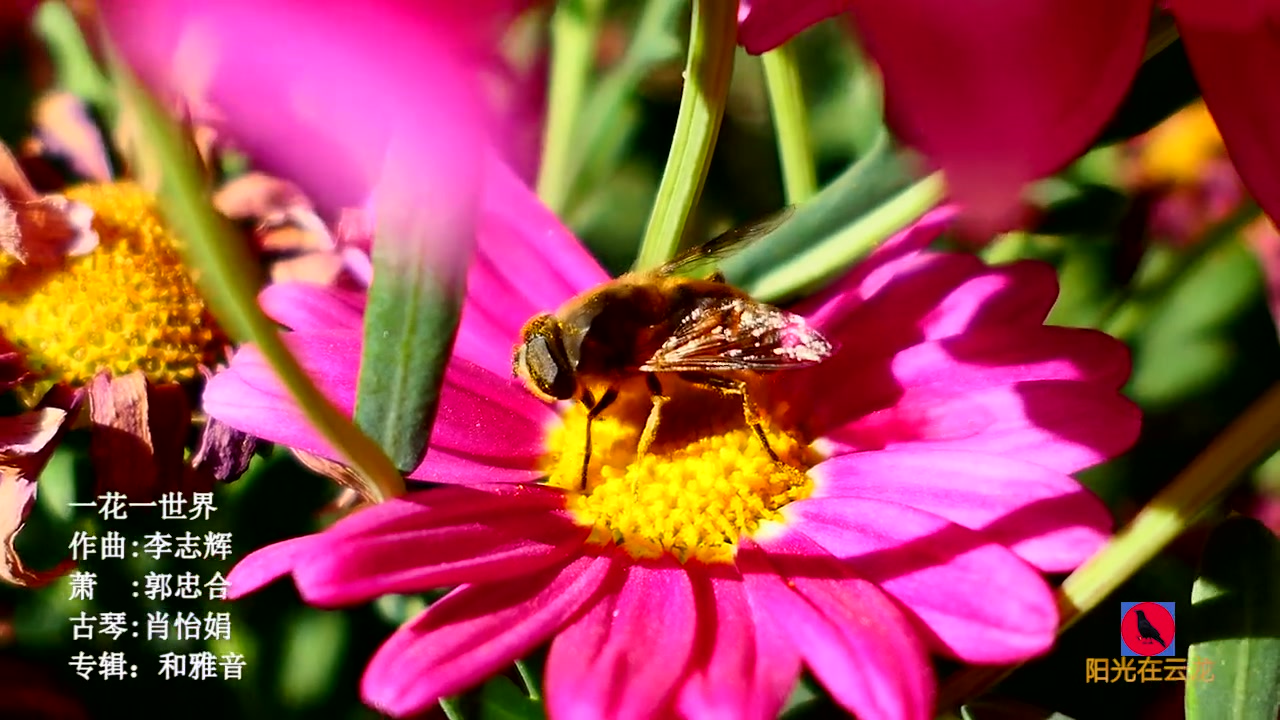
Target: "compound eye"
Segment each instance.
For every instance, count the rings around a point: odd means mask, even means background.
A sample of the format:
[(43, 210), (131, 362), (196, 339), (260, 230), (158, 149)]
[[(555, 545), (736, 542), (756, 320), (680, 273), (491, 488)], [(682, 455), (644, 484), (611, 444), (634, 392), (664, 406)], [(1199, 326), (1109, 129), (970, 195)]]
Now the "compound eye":
[(523, 363), (529, 379), (540, 391), (553, 398), (566, 401), (575, 395), (576, 385), (572, 368), (567, 367), (562, 348), (552, 348), (552, 339), (542, 335), (534, 335), (526, 340), (523, 350)]

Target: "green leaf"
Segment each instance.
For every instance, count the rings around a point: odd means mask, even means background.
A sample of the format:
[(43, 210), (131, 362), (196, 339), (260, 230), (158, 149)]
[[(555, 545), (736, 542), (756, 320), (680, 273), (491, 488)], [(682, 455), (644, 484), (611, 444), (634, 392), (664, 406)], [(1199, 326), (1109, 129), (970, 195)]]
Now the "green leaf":
[[(1275, 720), (1280, 711), (1280, 540), (1265, 526), (1252, 518), (1236, 517), (1226, 521), (1208, 538), (1199, 576), (1194, 585), (1189, 625), (1196, 630), (1198, 641), (1190, 644), (1185, 704), (1187, 720)], [(1202, 678), (1193, 679), (1198, 667)]]
[(425, 455), (466, 292), (466, 273), (475, 248), (484, 161), (480, 136), (471, 127), (451, 126), (427, 132), (415, 127), (411, 132), (398, 131), (390, 137), (384, 163), (373, 186), (376, 223), (372, 253), (373, 275), (363, 321), (363, 339), (354, 415), (356, 425), (377, 442), (402, 472), (414, 470)]
[(109, 82), (95, 60), (84, 38), (73, 12), (62, 2), (49, 1), (40, 5), (33, 18), (34, 28), (49, 49), (56, 77), (56, 85), (110, 115), (114, 109), (114, 97)]
[[(843, 215), (848, 209), (838, 202), (828, 206), (823, 200), (837, 196), (824, 190), (809, 203), (797, 209), (795, 216), (770, 235), (768, 246), (763, 241), (728, 259), (722, 268), (729, 280), (759, 299), (775, 303), (784, 302), (813, 292), (839, 276), (868, 255), (886, 239), (909, 226), (942, 201), (946, 189), (939, 171), (919, 181), (834, 232), (823, 234), (814, 231), (837, 215)], [(754, 277), (741, 279), (744, 266), (755, 271)], [(779, 255), (783, 247), (791, 247), (789, 255)]]
[(872, 149), (809, 200), (796, 208), (793, 216), (767, 236), (756, 241), (722, 262), (720, 268), (732, 283), (754, 293), (777, 287), (776, 296), (784, 296), (793, 291), (784, 282), (790, 263), (825, 238), (829, 238), (886, 202), (909, 186), (912, 179), (903, 158), (886, 133), (882, 135)]
[(227, 220), (213, 209), (190, 143), (185, 142), (178, 127), (143, 89), (118, 59), (113, 58), (110, 67), (121, 101), (135, 115), (139, 130), (133, 166), (163, 168), (159, 200), (167, 221), (185, 242), (179, 248), (200, 290), (221, 326), (238, 342), (253, 341), (313, 425), (363, 479), (372, 497), (386, 498), (403, 492), (403, 478), (374, 442), (362, 433), (318, 390), (283, 341), (275, 323), (266, 316), (257, 304), (255, 274), (246, 271), (257, 266), (248, 249), (232, 230)]
[(436, 272), (425, 244), (437, 240), (427, 233), (428, 242), (408, 242), (378, 234), (373, 245), (374, 272), (364, 318), (364, 338), (354, 417), (357, 425), (377, 441), (399, 469), (406, 473), (416, 468), (425, 454), (459, 320), (465, 288), (459, 281)]
[(505, 676), (498, 676), (486, 683), (480, 690), (479, 707), (479, 719), (484, 720), (542, 720), (546, 717), (542, 704), (530, 698), (510, 679)]

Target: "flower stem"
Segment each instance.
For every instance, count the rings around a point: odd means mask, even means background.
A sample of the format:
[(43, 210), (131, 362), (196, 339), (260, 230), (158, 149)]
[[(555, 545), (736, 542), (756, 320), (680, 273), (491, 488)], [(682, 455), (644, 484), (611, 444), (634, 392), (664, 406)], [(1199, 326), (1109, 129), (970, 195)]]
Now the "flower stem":
[(636, 269), (645, 269), (657, 266), (674, 256), (678, 248), (688, 220), (700, 196), (722, 120), (736, 49), (736, 4), (722, 0), (693, 0), (690, 45), (684, 74), (685, 80), (672, 146), (636, 262)]
[(443, 697), (439, 699), (438, 703), (447, 720), (464, 720), (465, 716), (462, 711), (460, 703), (457, 697)]
[[(1238, 417), (1124, 528), (1107, 544), (1065, 580), (1059, 590), (1060, 634), (1099, 604), (1167, 546), (1212, 502), (1232, 486), (1240, 476), (1280, 445), (1280, 383), (1277, 383)], [(1013, 668), (987, 668), (963, 669), (947, 679), (940, 692), (939, 707), (952, 707), (983, 692), (1012, 672)]]
[(280, 336), (277, 324), (266, 316), (257, 303), (257, 286), (245, 269), (255, 264), (244, 244), (237, 241), (228, 221), (211, 206), (205, 184), (188, 140), (112, 51), (108, 51), (109, 65), (122, 113), (132, 111), (139, 130), (133, 159), (137, 167), (163, 167), (159, 200), (167, 219), (184, 240), (181, 253), (220, 324), (237, 342), (254, 342), (312, 425), (356, 472), (371, 500), (381, 500), (404, 493), (404, 478), (375, 442), (368, 437), (319, 390)]
[(541, 701), (541, 696), (538, 687), (539, 683), (525, 660), (516, 660), (514, 663), (526, 688), (529, 698), (534, 701)]
[(589, 78), (592, 73), (596, 43), (603, 15), (604, 0), (571, 0), (558, 3), (550, 22), (551, 50), (548, 100), (541, 161), (537, 181), (537, 192), (545, 204), (558, 215), (563, 215), (575, 177), (571, 169), (571, 157), (578, 139), (579, 121)]
[(814, 196), (817, 188), (816, 174), (802, 85), (793, 47), (787, 43), (763, 55), (764, 72), (779, 151), (786, 199), (789, 204), (798, 204)]

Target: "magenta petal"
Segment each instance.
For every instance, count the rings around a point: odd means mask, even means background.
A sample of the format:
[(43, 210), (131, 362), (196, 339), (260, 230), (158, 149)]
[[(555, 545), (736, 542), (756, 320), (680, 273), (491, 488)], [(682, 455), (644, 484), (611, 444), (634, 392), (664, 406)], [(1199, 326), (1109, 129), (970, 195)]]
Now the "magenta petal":
[(762, 629), (753, 616), (740, 575), (730, 566), (703, 567), (690, 565), (689, 571), (698, 605), (698, 640), (688, 679), (680, 690), (676, 708), (682, 716), (693, 718), (752, 718), (770, 720), (777, 717), (799, 675), (800, 659), (796, 652), (772, 627)]
[[(920, 282), (911, 276), (919, 267), (945, 263), (948, 271), (962, 270), (957, 277), (966, 277), (982, 268), (982, 263), (970, 255), (923, 252), (954, 219), (957, 210), (952, 206), (943, 206), (927, 213), (915, 223), (887, 240), (864, 260), (856, 265), (841, 279), (816, 297), (798, 304), (796, 310), (828, 332), (833, 332), (841, 317), (857, 308), (859, 304), (879, 292), (891, 283)], [(950, 289), (957, 281), (925, 278), (927, 285)], [(901, 293), (909, 299), (917, 293)], [(953, 276), (955, 272), (947, 272), (943, 277)]]
[(1277, 10), (1275, 3), (1252, 0), (1173, 0), (1170, 4), (1195, 75), (1233, 164), (1253, 196), (1272, 219), (1280, 218), (1280, 133), (1275, 130), (1275, 119), (1280, 111), (1280, 91), (1274, 83), (1274, 69), (1280, 65), (1280, 46), (1276, 39)]
[(848, 0), (741, 0), (738, 13), (739, 42), (750, 54), (759, 54), (772, 50), (811, 25), (846, 11)]
[(424, 459), (417, 468), (407, 475), (408, 479), (452, 485), (473, 485), (479, 483), (530, 483), (546, 476), (546, 472), (537, 468), (536, 463), (522, 460), (513, 462), (514, 467), (501, 467), (494, 464), (494, 459), (481, 456), (467, 456), (436, 447), (430, 447)]
[(466, 487), (446, 487), (414, 492), (363, 508), (342, 518), (324, 532), (331, 538), (350, 538), (430, 526), (440, 526), (471, 521), (478, 515), (490, 512), (501, 514), (520, 513), (560, 513), (564, 508), (564, 496), (562, 490), (540, 485), (510, 485), (495, 484)]
[(319, 535), (308, 535), (279, 542), (259, 549), (246, 556), (236, 564), (226, 578), (228, 583), (227, 599), (236, 599), (253, 592), (290, 573), (297, 562), (316, 550), (318, 546), (324, 544), (324, 538)]
[(547, 661), (546, 692), (549, 715), (560, 720), (611, 718), (643, 719), (670, 715), (676, 692), (692, 655), (698, 620), (690, 578), (682, 567), (668, 559), (655, 564), (630, 565), (623, 586), (612, 596), (602, 599), (554, 639)]
[[(943, 340), (918, 344), (898, 351), (892, 358), (866, 351), (855, 345), (831, 362), (832, 367), (793, 379), (785, 396), (801, 398), (796, 413), (806, 431), (815, 436), (841, 432), (841, 426), (865, 421), (878, 426), (883, 421), (863, 419), (882, 410), (881, 416), (900, 418), (897, 405), (927, 402), (920, 398), (935, 396), (941, 403), (959, 395), (1035, 381), (1077, 381), (1099, 390), (1118, 390), (1129, 377), (1131, 365), (1127, 348), (1113, 338), (1094, 330), (1034, 325), (1020, 331), (1002, 327), (985, 327)], [(810, 403), (802, 402), (806, 398), (818, 398)]]
[(906, 389), (892, 406), (863, 416), (855, 421), (831, 431), (825, 438), (834, 443), (834, 454), (890, 448), (954, 449), (1027, 460), (1063, 472), (1074, 472), (1100, 463), (1127, 451), (1137, 438), (1141, 420), (1140, 410), (1110, 387), (1070, 381), (1042, 380), (965, 392), (933, 386)]
[(869, 582), (852, 576), (840, 563), (806, 537), (795, 532), (785, 532), (764, 542), (763, 548), (745, 537), (738, 553), (738, 562), (755, 614), (775, 617), (816, 677), (839, 703), (864, 720), (926, 720), (932, 716), (935, 687), (932, 666), (911, 624), (890, 599)]
[(608, 274), (512, 170), (504, 164), (491, 161), (486, 183), (477, 253), (468, 275), (467, 302), (463, 311), (454, 353), (502, 377), (512, 376), (511, 356), (524, 324), (535, 315), (553, 311), (575, 295), (609, 280)]
[(886, 114), (898, 136), (919, 148), (948, 173), (948, 185), (968, 211), (990, 219), (1005, 216), (1024, 182), (1052, 173), (1077, 156), (1094, 139), (1125, 94), (1141, 61), (1152, 0), (1072, 0), (1068, 2), (996, 3), (959, 3), (948, 0), (867, 1), (847, 2), (864, 45), (880, 67), (885, 85)]
[(900, 504), (859, 498), (822, 498), (793, 503), (783, 510), (788, 522), (849, 566), (856, 575), (876, 584), (901, 603), (914, 618), (934, 650), (969, 663), (1016, 663), (1038, 655), (1050, 649), (1057, 633), (1058, 615), (1054, 596), (1040, 574), (1000, 544), (983, 535), (954, 524), (941, 517)]
[(957, 286), (927, 315), (922, 324), (925, 338), (938, 339), (986, 328), (1042, 325), (1057, 299), (1059, 287), (1054, 267), (1044, 262), (1024, 260), (1012, 264), (988, 268)]
[(857, 453), (830, 458), (810, 471), (816, 480), (815, 497), (852, 497), (872, 499), (908, 505), (949, 520), (1008, 546), (1014, 553), (1044, 572), (1064, 572), (1074, 569), (1105, 542), (1113, 521), (1102, 502), (1070, 476), (1027, 461), (996, 454), (906, 448), (899, 450)]
[[(336, 459), (336, 453), (312, 426), (256, 347), (248, 344), (236, 351), (228, 368), (216, 373), (207, 385), (203, 395), (203, 407), (209, 415), (236, 429), (275, 443)], [(360, 334), (347, 331), (317, 332), (285, 335), (285, 341), (316, 384), (338, 407), (349, 414), (354, 403), (356, 368), (360, 354)]]
[(259, 295), (259, 303), (266, 314), (284, 326), (297, 331), (351, 330), (361, 333), (363, 313), (365, 308), (365, 296), (363, 292), (307, 283), (286, 282), (269, 285)]
[[(514, 380), (503, 379), (455, 357), (448, 367), (439, 408), (431, 440), (433, 451), (454, 456), (455, 461), (471, 460), (480, 471), (487, 465), (529, 472), (544, 449), (543, 430), (555, 417), (553, 411), (517, 386)], [(279, 444), (336, 459), (336, 453), (308, 422), (255, 346), (245, 346), (237, 352), (229, 367), (212, 378), (203, 394), (205, 411), (236, 429)], [(293, 333), (284, 338), (317, 385), (341, 411), (351, 415), (356, 387), (356, 360), (360, 355), (360, 335), (354, 331)], [(410, 476), (430, 475), (431, 451), (421, 467)]]
[[(216, 108), (219, 130), (274, 174), (297, 181), (316, 203), (327, 210), (358, 206), (380, 180), (392, 180), (427, 204), (465, 198), (474, 190), (467, 181), (479, 161), (480, 129), (490, 125), (478, 82), (482, 67), (473, 58), (493, 43), (514, 2), (495, 0), (464, 14), (449, 3), (382, 0), (358, 7), (333, 0), (308, 3), (225, 0), (213, 4), (184, 0), (133, 0), (106, 4), (100, 9), (115, 46), (143, 80), (167, 97), (177, 96), (198, 108)], [(387, 161), (415, 169), (413, 177), (385, 177)], [(281, 28), (289, 28), (289, 43), (280, 43)]]
[(431, 439), (431, 446), (467, 455), (479, 455), (492, 460), (494, 465), (527, 467), (528, 459), (538, 457), (545, 452), (545, 429), (558, 418), (553, 409), (532, 396), (512, 377), (501, 377), (455, 357), (448, 366), (440, 403)]
[(471, 296), (463, 308), (453, 350), (455, 356), (463, 358), (501, 377), (513, 376), (512, 360), (514, 348), (520, 337), (520, 326), (514, 320), (516, 314), (493, 316), (493, 310), (487, 307), (490, 303)]
[(412, 716), (427, 709), (441, 698), (472, 687), (536, 647), (597, 596), (609, 574), (610, 562), (596, 557), (582, 557), (564, 567), (553, 568), (495, 585), (464, 585), (429, 607), (422, 615), (400, 629), (379, 649), (366, 668), (361, 690), (363, 698), (372, 706), (395, 717)]
[(300, 593), (309, 604), (326, 607), (346, 605), (393, 593), (412, 593), (461, 584), (503, 581), (557, 564), (579, 548), (587, 534), (587, 529), (574, 523), (566, 513), (486, 501), (491, 498), (479, 498), (466, 516), (442, 521), (426, 513), (413, 524), (395, 523), (354, 536), (341, 532), (331, 533), (325, 551), (300, 560), (292, 571)]
[(922, 252), (894, 260), (869, 273), (858, 283), (842, 284), (826, 295), (821, 306), (805, 314), (822, 332), (841, 346), (841, 352), (855, 352), (867, 344), (867, 338), (875, 338), (874, 347), (877, 354), (888, 355), (894, 350), (924, 341), (926, 321), (955, 288), (983, 272), (984, 266), (976, 256)]

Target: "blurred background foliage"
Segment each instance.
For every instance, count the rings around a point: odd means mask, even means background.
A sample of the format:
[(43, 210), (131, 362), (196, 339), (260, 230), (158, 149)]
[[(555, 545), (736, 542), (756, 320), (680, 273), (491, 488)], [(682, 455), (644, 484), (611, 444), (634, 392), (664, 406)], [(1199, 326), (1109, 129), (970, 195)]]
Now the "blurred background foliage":
[[(1036, 257), (1058, 268), (1063, 292), (1050, 320), (1058, 324), (1105, 328), (1130, 343), (1135, 365), (1128, 392), (1145, 409), (1145, 430), (1132, 453), (1082, 475), (1123, 524), (1256, 397), (1280, 378), (1280, 354), (1264, 259), (1280, 252), (1266, 242), (1274, 234), (1235, 180), (1211, 124), (1198, 108), (1198, 92), (1178, 42), (1149, 61), (1126, 103), (1093, 152), (1034, 190), (1039, 218), (1029, 231), (1004, 236), (982, 252), (994, 263)], [(396, 625), (425, 605), (427, 599), (394, 597), (338, 612), (307, 608), (287, 581), (235, 603), (172, 600), (159, 604), (131, 596), (146, 572), (227, 572), (233, 562), (167, 560), (138, 559), (86, 562), (99, 581), (94, 601), (71, 601), (67, 579), (37, 592), (0, 586), (0, 717), (104, 717), (122, 710), (135, 717), (376, 718), (358, 699), (360, 672), (370, 655)], [(667, 154), (679, 99), (687, 23), (685, 2), (608, 3), (584, 125), (589, 145), (563, 217), (611, 271), (624, 271), (633, 259)], [(1169, 600), (1188, 608), (1195, 568), (1208, 528), (1229, 510), (1251, 513), (1280, 528), (1280, 459), (1273, 459), (1095, 612), (1066, 633), (1052, 655), (1023, 667), (995, 692), (1073, 717), (1169, 718), (1182, 712), (1182, 686), (1175, 683), (1086, 684), (1085, 658), (1117, 655), (1116, 601)], [(328, 481), (304, 471), (283, 450), (256, 460), (245, 477), (218, 490), (212, 520), (177, 524), (138, 514), (128, 522), (104, 523), (86, 509), (67, 506), (92, 494), (84, 444), (61, 447), (41, 479), (39, 499), (19, 547), (35, 566), (49, 566), (62, 556), (74, 531), (119, 530), (131, 540), (157, 530), (230, 531), (235, 559), (260, 546), (320, 529), (337, 491)], [(879, 87), (873, 69), (860, 57), (849, 26), (826, 22), (796, 40), (821, 186), (861, 160), (884, 167), (862, 179), (849, 205), (901, 188), (910, 158), (895, 150), (889, 160), (872, 157), (881, 128)], [(761, 61), (740, 52), (724, 123), (690, 241), (767, 214), (785, 204)], [(172, 612), (231, 610), (234, 623), (231, 642), (149, 642), (125, 637), (111, 645), (139, 667), (137, 679), (80, 681), (70, 670), (68, 659), (78, 651), (101, 652), (107, 644), (71, 640), (71, 616), (120, 611), (145, 624), (145, 614), (161, 608)], [(13, 31), (0, 46), (0, 139), (15, 146), (29, 133), (34, 94), (56, 82), (73, 84), (64, 53)], [(243, 653), (247, 664), (240, 681), (156, 678), (161, 652)], [(466, 717), (506, 718), (539, 716), (515, 670), (461, 701)], [(835, 709), (809, 687), (802, 687), (788, 712), (793, 717), (824, 717)], [(545, 9), (531, 17), (517, 48), (533, 62), (542, 52)]]

